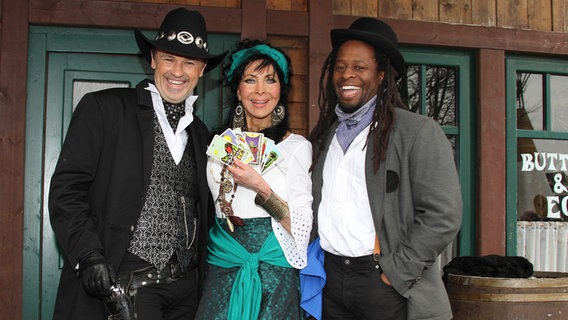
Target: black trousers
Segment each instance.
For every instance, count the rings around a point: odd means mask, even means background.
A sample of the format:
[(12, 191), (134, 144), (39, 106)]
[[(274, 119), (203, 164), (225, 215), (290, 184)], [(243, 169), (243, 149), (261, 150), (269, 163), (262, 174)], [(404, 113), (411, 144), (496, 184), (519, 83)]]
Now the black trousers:
[[(193, 268), (187, 272), (185, 276), (178, 279), (174, 282), (166, 284), (157, 284), (139, 288), (134, 298), (134, 308), (137, 314), (137, 320), (162, 320), (193, 319), (197, 310), (198, 302), (198, 278), (197, 269)], [(136, 256), (127, 252), (118, 272), (123, 272), (129, 270), (138, 270), (150, 266), (150, 264)]]
[(325, 320), (374, 319), (387, 320), (385, 319), (401, 320), (407, 318), (407, 301), (392, 287), (383, 282), (380, 277), (381, 271), (378, 263), (373, 260), (372, 255), (353, 258), (338, 256), (325, 252), (324, 268), (326, 272), (326, 284), (323, 291), (323, 313), (321, 317)]

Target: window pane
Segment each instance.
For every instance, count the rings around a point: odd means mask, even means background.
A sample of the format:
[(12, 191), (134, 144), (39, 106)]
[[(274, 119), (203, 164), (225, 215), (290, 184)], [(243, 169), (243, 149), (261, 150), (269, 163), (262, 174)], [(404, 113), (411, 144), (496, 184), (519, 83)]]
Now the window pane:
[(79, 80), (73, 80), (73, 111), (80, 100), (83, 96), (85, 94), (90, 92), (97, 91), (105, 89), (117, 87), (121, 87), (126, 88), (131, 86), (128, 82), (117, 82), (101, 81)]
[[(426, 66), (426, 83), (421, 83), (421, 67), (418, 65), (409, 65), (408, 67), (405, 81), (401, 81), (401, 96), (404, 101), (412, 112), (421, 113), (421, 107), (424, 102), (426, 106), (426, 115), (435, 119), (443, 126), (457, 126), (456, 122), (457, 112), (456, 108), (457, 104), (456, 85), (456, 68), (452, 67)], [(421, 101), (423, 89), (426, 92), (425, 101)]]
[(426, 69), (426, 96), (427, 116), (434, 118), (442, 125), (456, 126), (456, 69), (452, 67), (436, 67), (428, 66)]
[(449, 140), (452, 147), (455, 164), (456, 164), (457, 168), (459, 168), (458, 161), (458, 140), (457, 138), (459, 137), (452, 135), (447, 135), (448, 140)]
[[(416, 113), (420, 112), (421, 103), (420, 102), (421, 85), (420, 80), (420, 66), (414, 65), (409, 65), (407, 68), (407, 78), (405, 82), (402, 82), (403, 86), (401, 89), (401, 93), (402, 99), (408, 106), (411, 111)], [(406, 87), (403, 85), (406, 84)]]
[(537, 220), (568, 220), (568, 141), (558, 140), (530, 139), (518, 139), (518, 165), (517, 182), (518, 188), (517, 213), (518, 220), (532, 221)]
[(568, 76), (561, 76), (550, 76), (550, 90), (551, 112), (551, 119), (552, 123), (551, 128), (554, 131), (564, 132), (568, 132)]
[(532, 263), (535, 271), (543, 271), (564, 272), (568, 271), (568, 182), (567, 178), (568, 166), (568, 141), (556, 140), (518, 139), (518, 161), (517, 182), (518, 186), (517, 211), (517, 254), (526, 258)]
[(522, 73), (517, 73), (516, 88), (517, 125), (517, 129), (532, 130), (543, 130), (544, 126), (543, 125), (543, 77), (541, 74), (527, 73)]

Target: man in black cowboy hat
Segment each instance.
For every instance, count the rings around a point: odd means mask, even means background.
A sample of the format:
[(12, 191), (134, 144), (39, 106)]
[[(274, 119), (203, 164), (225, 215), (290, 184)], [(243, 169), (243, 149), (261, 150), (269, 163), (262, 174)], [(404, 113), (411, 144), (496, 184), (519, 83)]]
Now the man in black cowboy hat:
[(155, 71), (153, 80), (144, 80), (133, 89), (109, 89), (85, 95), (75, 110), (51, 183), (49, 202), (51, 223), (65, 259), (53, 319), (106, 319), (110, 313), (114, 319), (132, 319), (135, 313), (138, 319), (192, 319), (198, 300), (198, 266), (204, 257), (209, 223), (208, 210), (212, 200), (207, 187), (205, 171), (208, 131), (203, 122), (193, 116), (193, 105), (198, 96), (191, 95), (200, 78), (223, 60), (225, 53), (216, 55), (209, 52), (205, 22), (200, 13), (180, 8), (167, 13), (154, 40), (148, 39), (137, 30), (135, 36), (142, 55)]
[(323, 319), (450, 319), (452, 315), (436, 258), (455, 238), (461, 224), (461, 197), (452, 149), (446, 136), (434, 120), (409, 112), (399, 96), (396, 80), (405, 73), (405, 62), (399, 50), (397, 36), (388, 24), (374, 18), (359, 18), (347, 29), (331, 30), (331, 37), (333, 49), (326, 61), (320, 83), (320, 118), (311, 136), (314, 147), (313, 182), (314, 210), (321, 247), (324, 251), (324, 267), (327, 279), (323, 292)]

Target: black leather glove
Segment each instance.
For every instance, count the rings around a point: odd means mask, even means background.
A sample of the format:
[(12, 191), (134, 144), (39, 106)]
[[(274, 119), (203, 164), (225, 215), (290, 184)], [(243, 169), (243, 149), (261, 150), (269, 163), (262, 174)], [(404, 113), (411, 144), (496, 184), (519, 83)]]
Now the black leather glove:
[(110, 295), (112, 285), (116, 284), (116, 275), (111, 265), (107, 263), (103, 255), (100, 252), (96, 251), (91, 253), (79, 262), (79, 277), (84, 289), (89, 295), (101, 298)]

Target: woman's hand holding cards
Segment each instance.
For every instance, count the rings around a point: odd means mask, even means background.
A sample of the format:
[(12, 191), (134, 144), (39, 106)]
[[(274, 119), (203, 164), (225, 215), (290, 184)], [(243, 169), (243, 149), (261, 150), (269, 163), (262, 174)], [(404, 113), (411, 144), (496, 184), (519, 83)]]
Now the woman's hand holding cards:
[(232, 173), (234, 182), (242, 186), (248, 187), (256, 192), (261, 195), (264, 199), (268, 198), (272, 191), (271, 190), (269, 185), (259, 173), (251, 166), (242, 162), (238, 159), (236, 157), (233, 161), (233, 166), (229, 166), (228, 170)]

